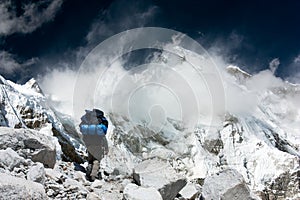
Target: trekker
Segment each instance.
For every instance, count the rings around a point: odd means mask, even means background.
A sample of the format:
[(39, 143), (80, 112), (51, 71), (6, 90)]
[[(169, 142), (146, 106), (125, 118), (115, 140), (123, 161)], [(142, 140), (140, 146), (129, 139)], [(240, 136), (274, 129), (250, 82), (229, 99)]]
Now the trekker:
[(88, 180), (93, 181), (97, 178), (101, 178), (98, 174), (100, 167), (100, 161), (108, 151), (108, 146), (107, 141), (105, 136), (107, 132), (108, 126), (108, 122), (104, 115), (103, 111), (96, 109), (91, 110), (93, 111), (88, 110), (84, 111), (87, 113), (81, 117), (80, 130), (83, 137), (82, 137), (88, 151), (88, 166), (86, 171), (86, 176)]

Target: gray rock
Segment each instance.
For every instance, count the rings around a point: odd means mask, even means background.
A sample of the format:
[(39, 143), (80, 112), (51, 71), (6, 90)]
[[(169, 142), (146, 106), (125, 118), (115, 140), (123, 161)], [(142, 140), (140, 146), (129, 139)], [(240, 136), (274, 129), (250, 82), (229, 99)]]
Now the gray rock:
[(0, 150), (0, 167), (2, 167), (11, 171), (14, 169), (12, 168), (18, 167), (23, 163), (25, 162), (25, 159), (19, 156), (15, 151), (10, 148), (5, 149), (7, 150)]
[(174, 199), (180, 190), (185, 186), (187, 182), (183, 175), (178, 174), (171, 166), (168, 162), (157, 159), (147, 160), (142, 162), (135, 167), (133, 171), (133, 176), (138, 185), (145, 187), (153, 187), (159, 191), (161, 195), (164, 200), (170, 199)]
[(105, 181), (104, 180), (100, 180), (96, 179), (91, 185), (92, 188), (101, 188), (105, 183)]
[(37, 151), (36, 149), (34, 153), (30, 154), (29, 155), (34, 162), (40, 162), (42, 163), (47, 167), (53, 168), (55, 164), (56, 160), (56, 154), (55, 150), (46, 148), (42, 149), (38, 149)]
[(87, 181), (86, 178), (86, 174), (80, 171), (75, 171), (74, 175), (74, 179), (77, 181), (84, 183), (88, 182)]
[(57, 182), (62, 176), (63, 178), (63, 174), (59, 172), (60, 171), (54, 169), (46, 168), (45, 171), (46, 177), (48, 177), (48, 178)]
[(90, 192), (87, 196), (87, 200), (101, 200), (101, 198), (96, 194), (92, 192), (91, 194)]
[(223, 142), (222, 140), (219, 132), (214, 130), (214, 131), (209, 132), (204, 138), (203, 147), (208, 151), (211, 153), (218, 155), (221, 149), (223, 149)]
[(132, 183), (132, 180), (131, 179), (123, 179), (121, 182), (122, 188), (121, 188), (123, 192), (125, 188), (128, 184)]
[(127, 200), (162, 200), (162, 198), (160, 194), (155, 188), (151, 187), (145, 188), (131, 183), (127, 185), (124, 190), (124, 199)]
[(214, 199), (235, 200), (248, 200), (253, 199), (255, 198), (251, 195), (250, 190), (246, 184), (242, 175), (237, 172), (236, 170), (232, 169), (226, 169), (226, 170), (208, 177), (205, 179), (204, 184), (202, 190), (202, 197), (205, 199)]
[(182, 197), (185, 199), (190, 200), (195, 200), (199, 194), (200, 193), (197, 189), (195, 185), (192, 183), (188, 183), (179, 193), (181, 196)]
[(27, 175), (27, 179), (38, 183), (44, 184), (45, 182), (45, 171), (44, 167), (42, 163), (36, 163), (34, 166), (30, 167), (28, 172)]
[(48, 197), (49, 196), (52, 196), (56, 193), (51, 189), (50, 188), (47, 192)]
[(32, 199), (34, 200), (47, 199), (47, 196), (43, 187), (41, 184), (26, 180), (26, 179), (19, 178), (12, 176), (6, 174), (0, 173), (0, 189), (1, 199), (20, 200), (25, 200)]
[(123, 198), (123, 194), (121, 193), (122, 189), (122, 187), (121, 183), (113, 181), (109, 181), (111, 182), (105, 182), (105, 184), (103, 184), (101, 188), (93, 188), (93, 192), (100, 197), (101, 200), (121, 199)]
[(108, 200), (117, 199), (121, 199), (123, 198), (123, 194), (122, 194), (118, 191), (112, 191), (114, 192), (108, 191), (104, 191), (100, 194), (99, 195), (100, 199), (103, 200)]
[(57, 192), (59, 192), (63, 190), (63, 186), (59, 184), (48, 184), (47, 187)]
[(80, 190), (83, 191), (87, 191), (87, 189), (82, 185), (83, 184), (79, 182), (70, 178), (67, 178), (63, 184), (63, 185), (66, 189), (68, 191), (76, 191)]
[(53, 141), (53, 137), (42, 134), (39, 131), (27, 129), (16, 129), (5, 127), (0, 127), (0, 149), (10, 148), (17, 152), (20, 155), (26, 158), (30, 158), (33, 162), (39, 162), (43, 163), (45, 167), (49, 167), (53, 168), (55, 164), (56, 160), (56, 152), (55, 145)]

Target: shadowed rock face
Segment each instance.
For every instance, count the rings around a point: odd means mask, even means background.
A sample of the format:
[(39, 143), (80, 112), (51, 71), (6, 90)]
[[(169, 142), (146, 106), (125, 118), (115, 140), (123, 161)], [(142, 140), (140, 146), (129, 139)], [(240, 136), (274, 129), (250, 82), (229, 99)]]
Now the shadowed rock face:
[(62, 152), (63, 152), (62, 156), (62, 160), (69, 162), (83, 163), (83, 158), (79, 155), (75, 149), (75, 147), (71, 144), (70, 143), (57, 129), (53, 128), (52, 127), (53, 136), (57, 137), (58, 139), (58, 141), (61, 146)]
[[(46, 125), (45, 124), (49, 122), (47, 115), (45, 113), (35, 112), (32, 108), (28, 107), (25, 107), (17, 106), (17, 109), (19, 109), (20, 116), (26, 126), (27, 127), (31, 129), (39, 129)], [(21, 128), (22, 126), (22, 124), (20, 123), (14, 126), (17, 128)]]
[(222, 140), (219, 132), (215, 132), (208, 134), (204, 139), (203, 146), (206, 150), (216, 155), (218, 155), (221, 150), (222, 148), (223, 150), (223, 142)]

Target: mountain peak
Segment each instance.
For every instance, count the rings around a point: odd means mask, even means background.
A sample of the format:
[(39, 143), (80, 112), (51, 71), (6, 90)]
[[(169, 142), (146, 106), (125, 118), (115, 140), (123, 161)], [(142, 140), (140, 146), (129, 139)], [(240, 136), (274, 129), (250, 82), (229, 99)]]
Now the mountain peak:
[(24, 84), (25, 87), (29, 89), (31, 89), (38, 93), (43, 94), (42, 90), (39, 85), (37, 81), (33, 78), (32, 78)]
[(6, 80), (7, 81), (1, 74), (0, 77), (0, 84), (6, 85), (7, 84)]
[(245, 79), (249, 78), (253, 75), (250, 74), (238, 67), (237, 66), (229, 65), (226, 69), (227, 72), (232, 75), (240, 81), (244, 80)]

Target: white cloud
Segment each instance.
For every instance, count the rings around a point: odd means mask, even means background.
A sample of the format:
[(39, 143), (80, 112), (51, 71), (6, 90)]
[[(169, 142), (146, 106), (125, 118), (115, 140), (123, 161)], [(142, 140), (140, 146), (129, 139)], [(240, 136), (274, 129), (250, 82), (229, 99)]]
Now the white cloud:
[(287, 66), (286, 67), (287, 71), (286, 72), (288, 76), (286, 79), (288, 81), (292, 83), (299, 84), (300, 84), (300, 53), (298, 56), (294, 57), (294, 58), (291, 63)]
[[(159, 105), (164, 108), (164, 114), (174, 118), (178, 117), (178, 113), (177, 108), (180, 108), (172, 95), (162, 88), (158, 89), (149, 85), (148, 90), (144, 90), (145, 86), (138, 90), (133, 90), (140, 84), (139, 79), (156, 83), (161, 83), (175, 93), (179, 100), (183, 113), (183, 120), (193, 119), (201, 113), (201, 121), (205, 117), (216, 113), (222, 116), (224, 109), (212, 106), (211, 97), (206, 84), (202, 82), (187, 62), (185, 62), (164, 52), (163, 54), (153, 58), (151, 63), (155, 63), (155, 59), (167, 58), (166, 65), (171, 66), (173, 71), (163, 67), (164, 64), (157, 65), (147, 65), (144, 71), (128, 71), (124, 70), (123, 65), (125, 61), (121, 58), (113, 63), (108, 63), (104, 60), (98, 62), (87, 62), (84, 73), (79, 73), (75, 70), (66, 69), (53, 71), (42, 78), (42, 87), (45, 93), (50, 94), (55, 103), (55, 107), (62, 112), (69, 114), (79, 113), (94, 106), (107, 112), (112, 110), (121, 113), (125, 113), (130, 109), (134, 111), (133, 116), (141, 119), (150, 115), (148, 111)], [(205, 66), (208, 68), (216, 67), (210, 62), (210, 58), (216, 63), (219, 68), (224, 87), (225, 99), (214, 99), (217, 101), (225, 101), (226, 111), (236, 115), (248, 115), (256, 111), (257, 106), (261, 103), (263, 94), (277, 87), (284, 87), (286, 83), (282, 79), (275, 77), (271, 70), (264, 70), (246, 79), (243, 86), (237, 83), (233, 76), (225, 72), (228, 65), (222, 57), (211, 54), (211, 58), (203, 56), (193, 58), (192, 56), (187, 57), (194, 64), (198, 66)], [(111, 66), (105, 71), (106, 77), (101, 73), (95, 73), (95, 70), (106, 70), (105, 66)], [(85, 107), (78, 106), (74, 106), (75, 99), (82, 102)], [(76, 85), (76, 80), (83, 80), (81, 85)], [(275, 59), (273, 65), (278, 66), (279, 60)], [(200, 100), (198, 108), (195, 106), (197, 99)], [(74, 94), (74, 89), (79, 92), (75, 98)], [(218, 112), (212, 113), (211, 108), (216, 109)], [(119, 46), (112, 46), (112, 48), (122, 48)], [(78, 121), (80, 117), (73, 115)], [(98, 54), (93, 54), (96, 58), (97, 61)], [(216, 81), (214, 75), (212, 82)], [(96, 85), (91, 87), (91, 83)], [(133, 109), (129, 106), (133, 104)]]
[[(108, 37), (118, 33), (121, 31), (139, 27), (143, 27), (157, 13), (158, 7), (152, 5), (150, 6), (141, 6), (140, 2), (132, 1), (115, 1), (108, 9), (101, 14), (105, 16), (105, 18), (103, 21), (103, 17), (97, 19), (92, 25), (91, 29), (87, 35), (86, 39), (89, 44), (97, 43), (102, 40)], [(130, 4), (130, 6), (127, 5)]]
[(287, 81), (291, 83), (298, 84), (300, 84), (300, 73), (298, 72), (299, 73), (295, 73), (291, 76), (287, 77)]
[[(242, 34), (235, 30), (232, 31), (232, 32), (227, 35), (222, 35), (218, 37), (209, 39), (207, 39), (207, 41), (211, 40), (209, 43), (209, 47), (208, 51), (213, 53), (217, 55), (222, 55), (223, 59), (224, 60), (229, 63), (235, 63), (239, 58), (238, 54), (234, 52), (238, 51), (236, 50), (240, 51), (241, 47), (246, 44), (249, 49), (250, 44), (247, 42), (247, 38)], [(205, 36), (208, 37), (210, 36)]]
[(17, 70), (21, 68), (21, 64), (18, 63), (13, 57), (13, 55), (5, 51), (1, 51), (0, 54), (0, 70), (5, 74), (10, 74), (14, 73)]
[[(121, 89), (116, 92), (114, 86), (119, 83), (117, 78), (124, 75), (124, 81), (128, 77), (134, 79), (134, 76), (139, 76), (138, 73), (131, 73), (124, 70), (123, 65), (126, 61), (121, 58), (112, 65), (104, 60), (99, 64), (91, 63), (86, 69), (86, 73), (77, 74), (77, 70), (66, 68), (62, 70), (55, 70), (41, 78), (42, 86), (44, 92), (51, 95), (53, 101), (58, 104), (56, 107), (62, 112), (72, 115), (76, 109), (85, 110), (80, 107), (73, 106), (74, 98), (78, 98), (82, 101), (86, 101), (86, 97), (90, 97), (91, 102), (84, 104), (89, 106), (94, 105), (108, 112), (111, 105), (105, 105), (111, 102), (105, 100), (110, 98), (109, 94), (115, 92), (119, 95), (116, 99), (115, 105), (120, 105), (117, 109), (120, 113), (126, 106), (124, 100), (129, 99), (125, 91), (135, 86), (135, 83), (126, 84), (126, 80), (123, 84), (118, 85)], [(269, 65), (272, 72), (268, 70), (253, 76), (246, 82), (246, 86), (242, 87), (235, 83), (232, 77), (226, 74), (223, 66), (228, 66), (228, 54), (222, 57), (213, 55), (213, 59), (221, 68), (223, 81), (225, 86), (226, 106), (227, 111), (236, 114), (248, 114), (254, 111), (259, 101), (257, 93), (268, 90), (269, 88), (283, 84), (281, 79), (275, 78), (274, 73), (280, 62), (278, 58), (273, 59)], [(85, 57), (89, 50), (100, 41), (121, 31), (139, 26), (143, 26), (154, 16), (157, 11), (157, 7), (149, 7), (143, 10), (139, 9), (137, 13), (127, 9), (126, 15), (122, 12), (118, 13), (118, 17), (112, 16), (114, 12), (110, 10), (105, 13), (106, 17), (105, 20), (98, 20), (94, 22), (86, 37), (87, 45), (76, 50), (77, 57)], [(210, 96), (204, 92), (208, 89), (199, 83), (197, 78), (193, 79), (193, 71), (189, 71), (185, 63), (179, 62), (171, 65), (182, 71), (182, 76), (186, 76), (192, 88), (196, 88), (197, 94), (201, 96), (201, 102), (200, 109), (203, 115), (210, 112)], [(186, 97), (181, 99), (181, 103), (188, 105), (185, 110), (189, 111), (189, 116), (193, 115), (195, 110), (191, 101), (191, 95), (184, 95), (187, 91), (184, 84), (166, 73), (162, 75), (158, 73), (154, 74), (158, 76), (157, 80), (148, 73), (143, 73), (156, 81), (164, 80), (166, 84), (172, 88), (178, 89), (178, 95)], [(111, 75), (101, 87), (95, 89), (95, 91), (90, 92), (91, 87), (89, 84), (95, 75), (95, 71), (89, 70), (99, 66), (103, 67), (111, 65)], [(163, 95), (169, 103), (170, 107), (176, 108), (177, 105), (170, 104), (171, 100), (165, 93), (158, 95), (153, 95), (146, 99), (138, 99), (143, 104), (135, 104), (136, 112), (141, 115), (145, 114), (144, 110), (146, 105), (150, 104), (149, 100), (157, 101), (164, 100)], [(232, 48), (238, 47), (245, 38), (234, 31), (229, 37), (232, 42), (233, 40)], [(79, 90), (75, 86), (78, 79), (86, 80), (80, 87), (81, 94), (75, 97), (73, 95), (74, 90)], [(209, 61), (208, 57), (207, 60), (195, 60), (200, 65)], [(151, 70), (160, 72), (162, 69), (154, 67)], [(110, 48), (122, 49), (122, 46), (113, 46)], [(120, 4), (116, 3), (112, 5), (120, 8)], [(210, 53), (217, 49), (211, 48)], [(97, 79), (93, 83), (98, 84)], [(220, 42), (219, 47), (224, 45)], [(129, 16), (128, 13), (135, 13)], [(101, 89), (101, 93), (96, 89)], [(215, 66), (206, 66), (210, 68)], [(244, 89), (247, 85), (248, 89)], [(91, 107), (84, 107), (88, 109)]]
[(269, 67), (272, 73), (274, 74), (275, 73), (277, 69), (280, 64), (280, 62), (279, 58), (275, 58), (269, 63)]
[(10, 0), (0, 1), (0, 35), (7, 35), (18, 32), (21, 33), (28, 33), (32, 32), (46, 22), (52, 20), (57, 12), (60, 8), (64, 0), (52, 0), (54, 1), (45, 0), (39, 1), (35, 3), (28, 3), (22, 5), (22, 9), (23, 13), (19, 16), (17, 16), (15, 5)]
[[(87, 83), (94, 72), (83, 75), (85, 77), (78, 77), (77, 73), (78, 67), (94, 46), (111, 36), (125, 30), (137, 27), (141, 27), (146, 25), (148, 21), (154, 17), (158, 9), (158, 7), (151, 5), (144, 5), (139, 2), (133, 1), (126, 1), (122, 0), (113, 2), (108, 9), (99, 13), (99, 17), (93, 22), (90, 29), (85, 37), (87, 44), (69, 52), (66, 60), (60, 62), (59, 65), (64, 66), (63, 68), (51, 70), (49, 73), (39, 77), (39, 81), (44, 92), (49, 95), (49, 98), (58, 110), (64, 113), (72, 115), (73, 113), (73, 98), (74, 87), (77, 79), (86, 79)], [(116, 64), (121, 68), (122, 68), (120, 63)], [(104, 67), (108, 63), (103, 63)], [(82, 99), (84, 99), (85, 95), (82, 95)], [(130, 7), (124, 5), (128, 5), (130, 2)], [(113, 47), (117, 49), (122, 47)], [(86, 91), (82, 91), (83, 94)]]
[(149, 21), (154, 18), (159, 11), (158, 6), (148, 5), (144, 2), (129, 0), (119, 0), (113, 2), (106, 10), (102, 10), (98, 13), (98, 17), (92, 22), (90, 28), (87, 32), (85, 38), (86, 44), (75, 49), (69, 49), (62, 58), (57, 65), (52, 67), (57, 68), (61, 68), (62, 65), (63, 68), (76, 69), (79, 67), (85, 58), (95, 46), (96, 46), (106, 39), (110, 37), (123, 31), (131, 29), (140, 27), (147, 26)]
[(22, 63), (17, 61), (14, 55), (6, 51), (0, 51), (0, 68), (1, 74), (12, 74), (19, 70), (21, 70), (25, 67), (32, 65), (36, 63), (38, 59), (36, 58), (29, 59)]
[(66, 68), (64, 69), (55, 69), (43, 77), (42, 78), (41, 76), (39, 81), (40, 85), (43, 90), (43, 92), (47, 94), (50, 101), (54, 104), (56, 109), (63, 113), (72, 115), (73, 97), (73, 93), (77, 75), (77, 72)]
[(300, 63), (300, 53), (298, 56), (294, 58), (294, 63)]

